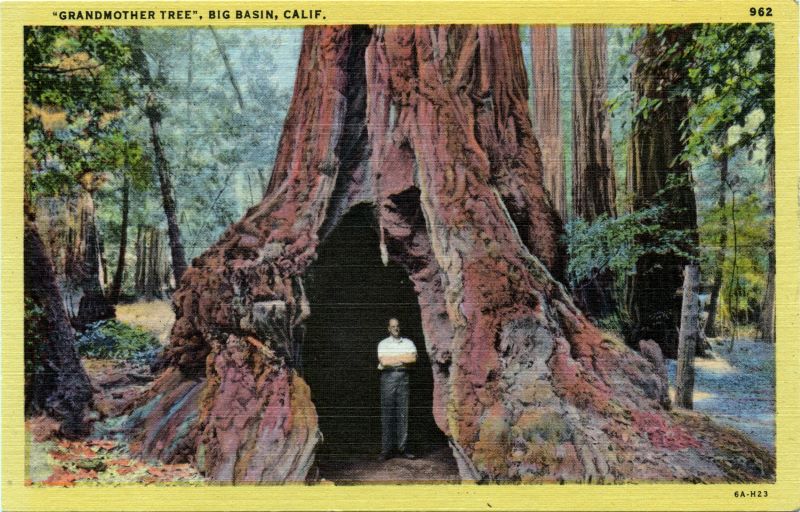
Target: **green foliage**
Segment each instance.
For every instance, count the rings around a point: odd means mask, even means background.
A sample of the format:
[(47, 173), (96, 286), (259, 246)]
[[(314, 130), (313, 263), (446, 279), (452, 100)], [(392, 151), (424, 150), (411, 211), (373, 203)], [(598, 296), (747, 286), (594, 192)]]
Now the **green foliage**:
[(569, 256), (568, 279), (573, 288), (582, 282), (593, 279), (605, 271), (611, 271), (618, 280), (635, 273), (636, 262), (645, 254), (677, 254), (689, 257), (686, 251), (687, 233), (682, 230), (668, 229), (663, 226), (664, 220), (671, 210), (661, 204), (621, 215), (617, 217), (601, 216), (591, 223), (578, 219), (571, 220), (566, 226), (566, 238)]
[(38, 360), (38, 348), (43, 341), (42, 337), (47, 332), (45, 312), (38, 304), (29, 297), (24, 297), (24, 347), (25, 355), (24, 359), (26, 388), (33, 380), (35, 375), (43, 371), (43, 368)]
[(124, 359), (150, 362), (154, 359), (161, 347), (157, 339), (147, 332), (139, 328), (114, 320), (103, 320), (89, 325), (85, 332), (76, 339), (76, 346), (80, 355), (84, 357), (106, 359)]
[(40, 194), (49, 195), (69, 194), (86, 173), (101, 174), (109, 170), (109, 163), (120, 161), (120, 146), (113, 141), (126, 138), (119, 119), (131, 99), (126, 70), (130, 64), (130, 53), (111, 28), (85, 27), (26, 27), (24, 61), (26, 162), (26, 191), (31, 202)]
[[(682, 124), (684, 148), (682, 160), (693, 161), (724, 152), (730, 155), (739, 148), (752, 150), (760, 139), (772, 140), (774, 119), (774, 36), (772, 24), (699, 24), (687, 26), (657, 25), (648, 27), (648, 44), (658, 44), (659, 51), (646, 61), (639, 61), (636, 65), (646, 70), (652, 70), (657, 76), (670, 77), (668, 90), (657, 90), (666, 99), (682, 97), (689, 99), (690, 105), (687, 117)], [(634, 118), (641, 117), (645, 119), (661, 105), (658, 98), (642, 98), (634, 113)], [(640, 38), (646, 31), (641, 27), (633, 31), (633, 38)]]
[[(704, 276), (712, 276), (717, 270), (716, 256), (723, 229), (722, 217), (727, 218), (727, 240), (722, 267), (723, 280), (720, 295), (720, 319), (723, 324), (735, 319), (737, 323), (750, 324), (757, 320), (766, 284), (766, 272), (769, 243), (769, 233), (768, 226), (772, 219), (765, 215), (759, 197), (753, 192), (741, 199), (727, 203), (725, 209), (713, 208), (708, 211), (699, 227), (702, 245), (701, 266)], [(736, 245), (734, 249), (734, 220), (735, 224)]]

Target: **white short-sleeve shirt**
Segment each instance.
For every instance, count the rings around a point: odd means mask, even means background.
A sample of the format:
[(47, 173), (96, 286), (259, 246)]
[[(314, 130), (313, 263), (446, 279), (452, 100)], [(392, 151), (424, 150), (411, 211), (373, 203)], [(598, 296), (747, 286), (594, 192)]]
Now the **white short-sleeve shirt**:
[(391, 336), (379, 341), (377, 352), (378, 350), (378, 358), (389, 356), (394, 356), (402, 354), (417, 354), (416, 348), (413, 342), (409, 339), (400, 337), (401, 338), (395, 338)]

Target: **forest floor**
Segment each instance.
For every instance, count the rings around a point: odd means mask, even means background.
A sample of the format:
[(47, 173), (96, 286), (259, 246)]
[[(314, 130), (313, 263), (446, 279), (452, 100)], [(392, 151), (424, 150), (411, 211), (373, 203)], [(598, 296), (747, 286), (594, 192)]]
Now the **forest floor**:
[[(26, 423), (28, 460), (27, 479), (30, 484), (63, 486), (138, 483), (173, 483), (177, 485), (198, 485), (206, 480), (187, 464), (163, 464), (131, 458), (126, 441), (113, 431), (129, 401), (143, 392), (154, 378), (148, 365), (142, 362), (84, 358), (83, 363), (95, 389), (95, 405), (103, 420), (96, 422), (94, 434), (88, 440), (78, 441), (59, 440), (53, 437), (57, 424), (43, 417), (29, 419)], [(775, 376), (774, 345), (746, 340), (737, 341), (731, 353), (722, 341), (711, 340), (712, 350), (707, 358), (697, 358), (694, 398), (695, 410), (706, 414), (718, 422), (741, 430), (758, 443), (775, 452)], [(338, 456), (319, 454), (317, 476), (321, 484), (402, 483), (416, 482), (437, 483), (454, 483), (459, 481), (457, 467), (448, 447), (439, 447), (410, 460), (396, 458), (381, 462), (374, 455)], [(118, 306), (116, 320), (146, 330), (163, 344), (167, 343), (174, 316), (169, 301), (153, 301)], [(675, 361), (667, 361), (670, 382), (674, 383)]]
[[(711, 342), (712, 349), (708, 357), (695, 359), (694, 409), (709, 416), (717, 422), (740, 430), (775, 454), (775, 367), (774, 344), (760, 342), (749, 339), (736, 340), (732, 351), (728, 351), (728, 342), (714, 338)], [(672, 397), (676, 368), (675, 360), (667, 360)]]
[(319, 471), (318, 477), (323, 483), (329, 481), (341, 485), (371, 483), (375, 484), (410, 483), (460, 483), (460, 478), (456, 462), (448, 446), (442, 446), (426, 452), (416, 454), (417, 459), (392, 458), (386, 461), (379, 461), (376, 455), (320, 455), (317, 460)]

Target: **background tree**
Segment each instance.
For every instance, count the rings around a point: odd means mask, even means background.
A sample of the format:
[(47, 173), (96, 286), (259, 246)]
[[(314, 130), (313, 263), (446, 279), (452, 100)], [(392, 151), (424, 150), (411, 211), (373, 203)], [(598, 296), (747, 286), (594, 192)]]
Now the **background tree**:
[(632, 128), (628, 175), (628, 188), (632, 194), (632, 208), (636, 210), (661, 204), (669, 210), (662, 220), (662, 226), (670, 229), (687, 231), (686, 243), (661, 252), (645, 254), (637, 261), (635, 274), (629, 280), (627, 304), (632, 321), (626, 337), (628, 343), (635, 346), (642, 339), (653, 339), (658, 343), (666, 357), (674, 358), (677, 354), (678, 328), (680, 323), (682, 271), (687, 261), (686, 256), (692, 245), (696, 245), (696, 210), (690, 165), (682, 157), (686, 148), (681, 128), (688, 116), (689, 98), (675, 93), (675, 86), (685, 79), (681, 69), (674, 69), (663, 62), (661, 57), (670, 50), (681, 52), (692, 38), (693, 27), (672, 27), (665, 29), (648, 27), (633, 48), (638, 60), (634, 67), (632, 85), (637, 110)]
[[(607, 101), (608, 84), (606, 27), (602, 25), (574, 25), (572, 29), (573, 45), (573, 151), (572, 201), (574, 216), (590, 223), (601, 216), (616, 217), (616, 190), (610, 129), (610, 117)], [(614, 287), (614, 276), (606, 269), (587, 280), (576, 284), (574, 292), (583, 309), (595, 318), (607, 317), (615, 312)]]
[(693, 263), (686, 266), (684, 274), (684, 282), (682, 300), (681, 322), (679, 335), (677, 365), (675, 384), (676, 405), (688, 409), (693, 409), (694, 373), (694, 359), (697, 346), (700, 342), (699, 311), (699, 270), (697, 265)]
[(161, 68), (164, 63), (156, 62), (158, 68), (156, 78), (150, 72), (150, 63), (144, 49), (139, 29), (134, 28), (129, 31), (131, 41), (132, 57), (141, 81), (144, 90), (143, 107), (144, 113), (148, 120), (151, 132), (150, 136), (154, 158), (154, 164), (160, 183), (162, 202), (167, 223), (172, 265), (172, 269), (176, 283), (178, 283), (187, 266), (180, 228), (177, 217), (177, 205), (174, 194), (170, 169), (162, 142), (160, 131), (164, 110), (159, 97), (159, 82), (163, 80), (157, 74), (164, 72)]
[[(774, 318), (774, 236), (761, 242), (767, 251), (766, 257), (756, 256), (750, 246), (737, 244), (736, 253), (720, 258), (731, 251), (726, 244), (731, 239), (727, 231), (743, 227), (727, 221), (741, 212), (734, 208), (725, 216), (714, 212), (725, 212), (724, 188), (732, 193), (737, 183), (743, 187), (744, 198), (755, 193), (762, 204), (764, 218), (774, 220), (774, 186), (770, 177), (774, 164), (774, 37), (771, 24), (712, 24), (695, 26), (696, 35), (684, 51), (666, 52), (661, 58), (667, 66), (687, 68), (686, 79), (676, 87), (677, 92), (691, 97), (691, 105), (684, 127), (686, 150), (682, 159), (695, 162), (705, 158), (721, 161), (721, 170), (717, 182), (719, 188), (717, 208), (709, 211), (709, 220), (722, 222), (718, 229), (710, 226), (704, 231), (719, 232), (717, 258), (706, 260), (712, 279), (712, 296), (718, 282), (740, 282), (740, 278), (721, 277), (720, 268), (726, 268), (725, 260), (737, 257), (741, 247), (748, 253), (746, 266), (753, 269), (750, 262), (765, 261), (766, 286), (756, 285), (764, 297), (757, 309), (763, 310), (763, 317), (756, 312), (753, 316), (768, 319)], [(707, 333), (712, 333), (716, 329), (717, 309), (711, 300)], [(729, 160), (743, 161), (741, 154), (746, 154), (749, 170), (740, 164), (736, 173), (728, 173)], [(747, 296), (752, 288), (745, 277), (740, 290)], [(764, 174), (754, 179), (750, 177), (759, 166)], [(774, 224), (770, 224), (764, 232), (774, 234)], [(746, 242), (760, 243), (749, 238), (756, 234), (751, 231)], [(754, 276), (759, 273), (747, 271), (744, 275)], [(749, 221), (762, 222), (749, 215)], [(766, 339), (771, 339), (768, 326)], [(734, 265), (726, 265), (734, 272)]]
[(718, 240), (718, 246), (716, 250), (711, 288), (708, 309), (708, 314), (705, 326), (705, 335), (708, 337), (716, 337), (717, 332), (716, 325), (718, 306), (723, 279), (723, 271), (727, 247), (727, 231), (728, 220), (726, 202), (726, 197), (728, 185), (728, 157), (725, 153), (719, 156), (719, 181), (717, 206), (720, 213), (719, 223), (720, 229)]
[(110, 29), (59, 27), (26, 27), (24, 33), (26, 49), (24, 56), (25, 116), (25, 257), (26, 335), (25, 352), (26, 374), (26, 413), (43, 412), (61, 421), (61, 432), (69, 437), (86, 433), (84, 416), (91, 404), (91, 388), (73, 345), (73, 335), (50, 254), (70, 254), (72, 245), (80, 243), (88, 248), (85, 254), (73, 259), (89, 266), (83, 269), (85, 293), (97, 292), (97, 240), (92, 207), (81, 210), (81, 215), (88, 215), (80, 230), (72, 230), (73, 239), (57, 237), (48, 249), (38, 233), (35, 221), (38, 203), (46, 198), (54, 199), (51, 204), (62, 203), (55, 210), (67, 210), (82, 188), (89, 191), (104, 171), (102, 162), (106, 155), (105, 141), (119, 132), (117, 117), (128, 101), (127, 90), (121, 79), (129, 61), (127, 49), (117, 40)]
[(553, 203), (563, 222), (567, 222), (567, 205), (566, 182), (562, 144), (560, 105), (559, 54), (557, 31), (556, 25), (531, 25), (530, 30), (530, 42), (531, 70), (533, 90), (533, 128), (540, 145), (545, 188), (550, 193)]

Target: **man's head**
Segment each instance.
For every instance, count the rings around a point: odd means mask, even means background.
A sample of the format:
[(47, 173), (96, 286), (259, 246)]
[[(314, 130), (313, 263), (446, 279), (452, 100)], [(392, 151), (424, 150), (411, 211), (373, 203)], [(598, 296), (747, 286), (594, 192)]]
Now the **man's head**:
[(388, 326), (388, 330), (390, 334), (394, 337), (399, 337), (400, 331), (400, 325), (398, 319), (392, 317), (389, 321)]

